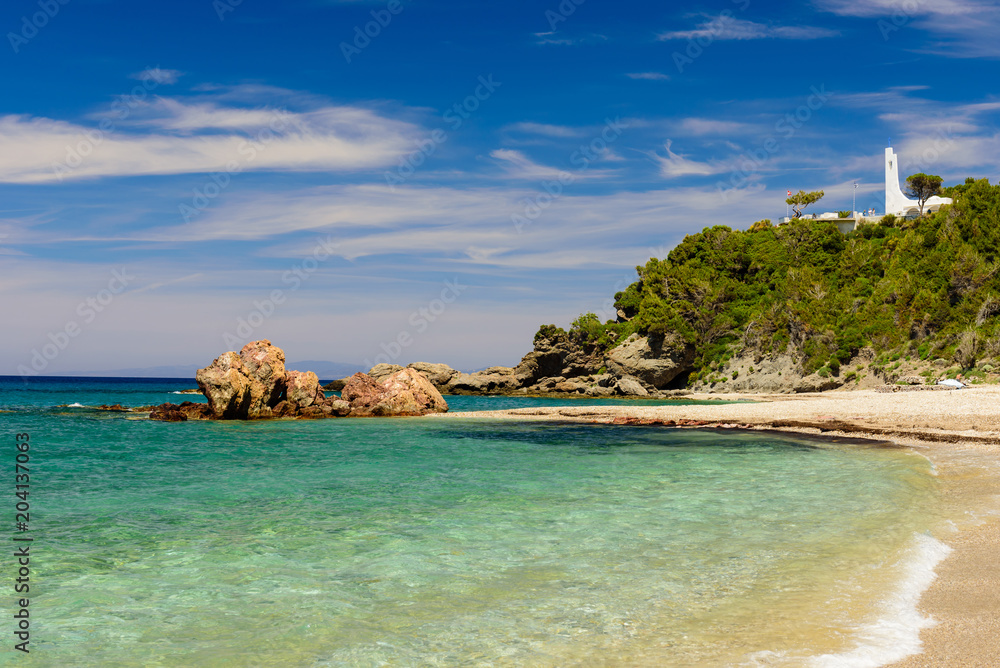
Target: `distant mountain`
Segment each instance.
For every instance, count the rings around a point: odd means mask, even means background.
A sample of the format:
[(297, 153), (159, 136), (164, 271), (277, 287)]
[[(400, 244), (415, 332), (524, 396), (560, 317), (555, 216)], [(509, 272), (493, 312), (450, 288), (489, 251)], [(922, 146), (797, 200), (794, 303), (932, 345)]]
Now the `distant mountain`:
[(325, 361), (308, 360), (306, 361), (286, 362), (286, 369), (305, 371), (312, 371), (317, 374), (321, 380), (334, 380), (346, 377), (358, 372), (366, 372), (369, 370), (358, 364), (341, 363)]
[[(99, 377), (171, 378), (189, 379), (193, 380), (198, 369), (207, 365), (189, 364), (191, 365), (179, 365), (76, 372), (66, 374), (72, 376)], [(322, 381), (336, 380), (353, 374), (359, 371), (366, 371), (361, 365), (324, 361), (308, 360), (287, 362), (285, 368), (303, 371), (314, 371)]]

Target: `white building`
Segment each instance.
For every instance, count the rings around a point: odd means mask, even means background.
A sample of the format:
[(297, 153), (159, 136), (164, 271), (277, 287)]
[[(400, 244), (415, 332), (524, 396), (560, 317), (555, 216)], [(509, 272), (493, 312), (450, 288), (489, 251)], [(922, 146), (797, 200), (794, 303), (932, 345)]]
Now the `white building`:
[[(917, 216), (920, 212), (920, 206), (918, 201), (909, 199), (904, 195), (900, 187), (898, 171), (898, 161), (891, 147), (886, 147), (885, 152), (885, 213), (906, 217)], [(952, 204), (953, 199), (944, 197), (932, 196), (924, 203), (924, 212), (934, 212), (946, 204)]]
[[(840, 218), (837, 213), (828, 212), (820, 214), (803, 214), (802, 219), (833, 220), (844, 234), (854, 229), (858, 223), (878, 221), (884, 215), (891, 214), (901, 217), (917, 217), (920, 212), (920, 205), (918, 201), (907, 198), (901, 190), (898, 172), (898, 160), (891, 147), (886, 147), (885, 152), (885, 207), (884, 214), (877, 214), (870, 216), (852, 212), (852, 218)], [(936, 196), (931, 196), (924, 204), (924, 212), (935, 212), (944, 205), (954, 203), (951, 198)], [(778, 220), (780, 225), (795, 219), (789, 217), (783, 217)]]

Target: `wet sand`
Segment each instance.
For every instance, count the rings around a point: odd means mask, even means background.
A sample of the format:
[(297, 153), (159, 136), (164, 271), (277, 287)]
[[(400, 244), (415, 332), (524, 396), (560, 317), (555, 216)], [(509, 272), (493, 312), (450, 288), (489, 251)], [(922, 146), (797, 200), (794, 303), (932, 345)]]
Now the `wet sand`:
[[(792, 395), (690, 395), (690, 399), (741, 401), (729, 404), (674, 406), (593, 406), (538, 408), (440, 414), (435, 418), (486, 418), (527, 421), (573, 421), (610, 424), (641, 424), (705, 428), (768, 429), (833, 437), (865, 438), (915, 446), (939, 466), (948, 466), (947, 461), (935, 462), (936, 450), (974, 449), (978, 453), (1000, 456), (1000, 387), (989, 386), (952, 390), (878, 393), (872, 390)], [(938, 623), (921, 634), (925, 650), (891, 666), (899, 668), (951, 667), (982, 667), (1000, 664), (1000, 516), (982, 519), (950, 536), (941, 537), (954, 551), (937, 567), (937, 578), (921, 599), (920, 610)]]

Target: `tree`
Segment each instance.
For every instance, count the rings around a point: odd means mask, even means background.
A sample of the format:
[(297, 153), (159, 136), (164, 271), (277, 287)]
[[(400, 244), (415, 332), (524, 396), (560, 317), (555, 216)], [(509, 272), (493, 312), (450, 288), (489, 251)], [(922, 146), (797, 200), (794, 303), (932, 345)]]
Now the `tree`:
[(817, 191), (807, 192), (800, 190), (798, 193), (786, 199), (786, 203), (792, 207), (795, 219), (802, 217), (802, 210), (806, 207), (820, 200), (825, 195), (824, 191)]
[(943, 179), (939, 176), (921, 173), (917, 173), (906, 178), (906, 194), (917, 199), (920, 207), (920, 215), (922, 215), (925, 202), (931, 197), (940, 194)]

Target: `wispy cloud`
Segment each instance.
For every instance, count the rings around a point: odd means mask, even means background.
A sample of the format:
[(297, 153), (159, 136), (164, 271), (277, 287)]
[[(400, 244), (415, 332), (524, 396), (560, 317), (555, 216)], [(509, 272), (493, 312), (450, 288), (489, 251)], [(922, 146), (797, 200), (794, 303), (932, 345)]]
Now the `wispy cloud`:
[(581, 129), (562, 125), (558, 125), (530, 122), (521, 122), (505, 126), (504, 130), (528, 134), (540, 135), (559, 138), (567, 138), (580, 136), (582, 132)]
[[(490, 157), (497, 161), (508, 178), (530, 180), (556, 179), (567, 174), (566, 170), (539, 164), (520, 151), (509, 149), (497, 149), (490, 152)], [(574, 171), (573, 176), (574, 180), (603, 178), (609, 176), (612, 172), (608, 170), (599, 170), (589, 169), (585, 172)]]
[(937, 40), (918, 47), (916, 51), (956, 57), (1000, 58), (1000, 43), (995, 39), (1000, 30), (1000, 4), (993, 0), (912, 0), (906, 3), (899, 0), (816, 0), (817, 7), (837, 15), (876, 19), (876, 28), (887, 41), (899, 31), (914, 28), (936, 35)]
[[(0, 116), (0, 183), (42, 183), (96, 177), (211, 172), (225, 169), (227, 164), (238, 162), (241, 170), (304, 171), (338, 171), (371, 168), (390, 164), (404, 151), (411, 150), (419, 128), (409, 123), (392, 119), (365, 108), (330, 105), (299, 112), (264, 106), (245, 107), (203, 99), (193, 103), (174, 99), (159, 98), (139, 106), (123, 121), (119, 109), (98, 116), (107, 121), (102, 131), (99, 121), (90, 126), (56, 119), (18, 115)], [(87, 149), (78, 160), (66, 161), (82, 143)], [(69, 164), (72, 169), (58, 170), (53, 166)]]
[(536, 38), (536, 44), (543, 45), (564, 45), (593, 44), (605, 42), (609, 39), (606, 35), (594, 33), (572, 37), (557, 37), (555, 32), (544, 32), (540, 33), (533, 33)]
[(679, 128), (683, 134), (699, 136), (704, 135), (730, 135), (743, 134), (753, 129), (751, 125), (739, 122), (700, 118), (686, 118), (681, 121)]
[(661, 41), (706, 38), (717, 40), (748, 40), (771, 39), (806, 40), (825, 38), (840, 35), (838, 31), (826, 28), (810, 26), (788, 26), (764, 24), (725, 15), (721, 15), (700, 23), (695, 29), (663, 32), (656, 37)]
[(661, 175), (667, 178), (675, 178), (685, 176), (700, 175), (705, 176), (719, 173), (725, 170), (725, 166), (706, 162), (697, 162), (675, 153), (671, 149), (672, 141), (668, 139), (665, 143), (666, 156), (662, 156), (657, 153), (652, 153), (651, 157), (659, 164)]
[(158, 84), (168, 85), (175, 84), (183, 74), (180, 70), (166, 69), (155, 67), (131, 74), (130, 78), (142, 81), (152, 81)]
[(636, 80), (648, 80), (659, 81), (670, 80), (669, 76), (660, 72), (641, 72), (639, 73), (627, 73), (626, 77)]

